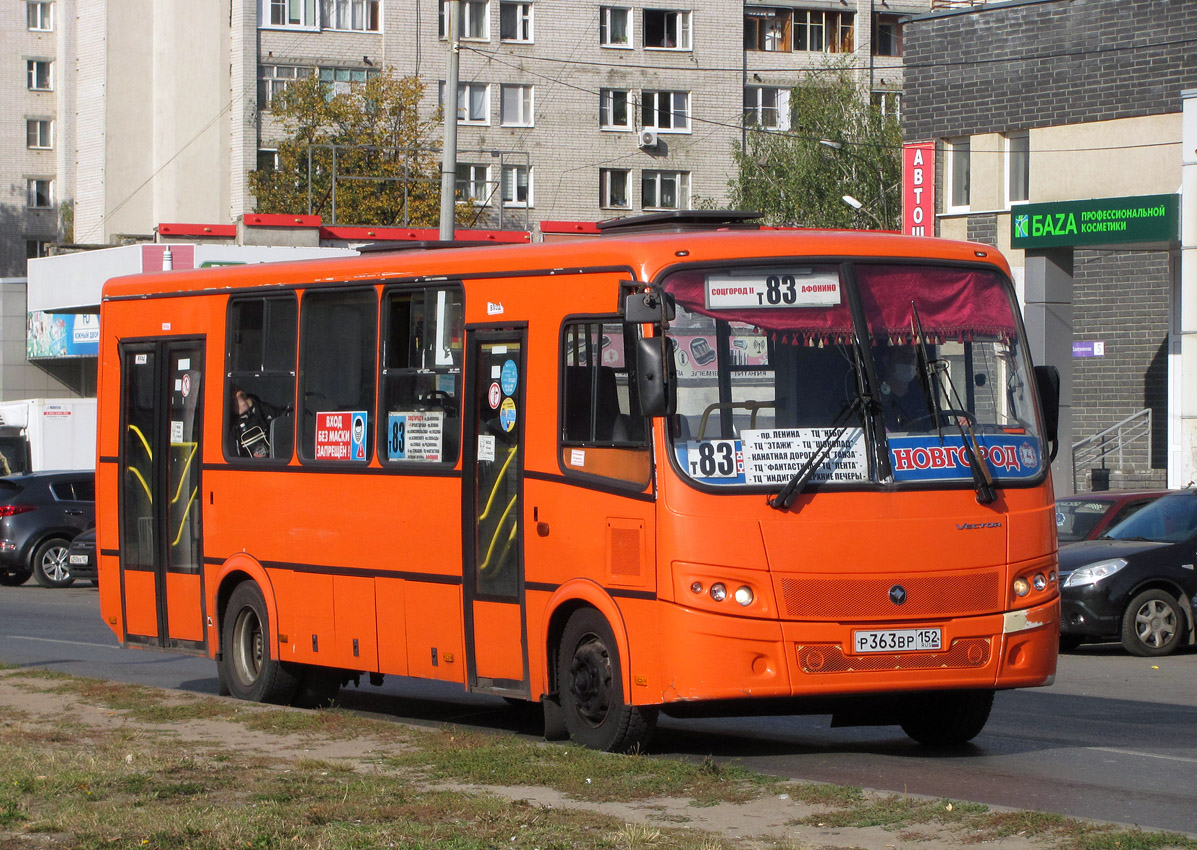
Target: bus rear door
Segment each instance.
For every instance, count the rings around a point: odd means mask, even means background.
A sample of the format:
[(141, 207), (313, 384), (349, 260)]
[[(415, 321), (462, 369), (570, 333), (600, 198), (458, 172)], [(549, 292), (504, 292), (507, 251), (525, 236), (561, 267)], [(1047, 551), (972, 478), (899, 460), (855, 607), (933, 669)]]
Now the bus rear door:
[(469, 685), (471, 689), (525, 697), (529, 694), (527, 647), (522, 603), (524, 587), (522, 504), (524, 366), (525, 334), (523, 330), (470, 330), (467, 335), (469, 396), (464, 447), (463, 524), (463, 577), (465, 630)]
[(178, 649), (204, 650), (200, 484), (202, 435), (203, 341), (190, 339), (123, 343), (121, 347), (122, 433), (120, 460), (120, 568), (126, 642)]

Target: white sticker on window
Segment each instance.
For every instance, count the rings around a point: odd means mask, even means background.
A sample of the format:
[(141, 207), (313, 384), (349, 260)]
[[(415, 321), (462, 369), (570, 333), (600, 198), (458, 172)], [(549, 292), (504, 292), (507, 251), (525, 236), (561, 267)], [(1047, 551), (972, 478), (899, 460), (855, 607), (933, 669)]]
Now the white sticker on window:
[(136, 365), (143, 365), (147, 364), (147, 355), (143, 354), (137, 354), (134, 361)]
[(495, 456), (496, 438), (492, 435), (478, 435), (477, 452), (477, 461), (495, 461)]
[(170, 439), (172, 444), (179, 444), (183, 442), (183, 436), (184, 426), (182, 421), (172, 420), (170, 424)]
[(499, 364), (492, 364), (491, 369), (491, 380), (498, 381), (501, 376), (502, 366)]
[(190, 370), (190, 358), (183, 358), (178, 361), (178, 370)]
[(571, 450), (570, 459), (570, 465), (574, 467), (585, 467), (585, 450), (573, 449), (575, 450)]
[(174, 384), (174, 388), (175, 392), (182, 392), (182, 379), (176, 379)]

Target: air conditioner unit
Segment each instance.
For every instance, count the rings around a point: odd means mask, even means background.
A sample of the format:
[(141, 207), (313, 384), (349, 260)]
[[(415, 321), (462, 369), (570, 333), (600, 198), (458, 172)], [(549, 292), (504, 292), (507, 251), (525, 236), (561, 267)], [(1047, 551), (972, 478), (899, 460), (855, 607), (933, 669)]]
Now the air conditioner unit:
[(640, 148), (652, 148), (658, 146), (658, 135), (657, 130), (648, 128), (639, 130), (638, 137), (638, 144)]

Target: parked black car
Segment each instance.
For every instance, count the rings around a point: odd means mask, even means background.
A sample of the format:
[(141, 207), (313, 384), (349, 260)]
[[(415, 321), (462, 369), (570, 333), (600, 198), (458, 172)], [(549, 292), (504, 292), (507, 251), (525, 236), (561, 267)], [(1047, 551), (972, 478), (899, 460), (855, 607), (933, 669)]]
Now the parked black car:
[(33, 574), (39, 584), (48, 587), (65, 587), (73, 582), (68, 568), (67, 549), (71, 540), (82, 531), (94, 525), (94, 473), (90, 471), (38, 472), (0, 478), (0, 585), (21, 585)]
[(1182, 645), (1194, 643), (1192, 596), (1197, 595), (1197, 491), (1187, 490), (1159, 498), (1096, 539), (1062, 546), (1059, 553), (1062, 604), (1061, 648), (1070, 649), (1086, 641), (1119, 639), (1128, 652), (1142, 657), (1170, 654)]
[(90, 580), (94, 583), (98, 578), (98, 564), (96, 556), (96, 531), (94, 527), (81, 533), (72, 540), (68, 549), (68, 567), (71, 578), (75, 580)]

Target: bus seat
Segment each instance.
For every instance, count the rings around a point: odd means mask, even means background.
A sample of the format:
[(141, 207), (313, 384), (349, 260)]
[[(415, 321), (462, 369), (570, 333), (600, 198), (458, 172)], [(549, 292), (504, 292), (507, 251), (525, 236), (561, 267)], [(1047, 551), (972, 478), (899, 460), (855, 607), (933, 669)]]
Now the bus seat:
[[(592, 398), (597, 400), (597, 408), (595, 412), (593, 441), (614, 442), (641, 439), (642, 434), (637, 434), (636, 422), (620, 412), (617, 378), (615, 368), (602, 366), (593, 371), (587, 366), (567, 366), (565, 378), (565, 403), (566, 407), (565, 436), (566, 440), (591, 441), (591, 414)], [(591, 378), (593, 373), (597, 386), (597, 392), (592, 396)]]
[(272, 458), (289, 460), (292, 454), (293, 446), (293, 422), (292, 415), (288, 412), (272, 418), (269, 424), (269, 440)]

